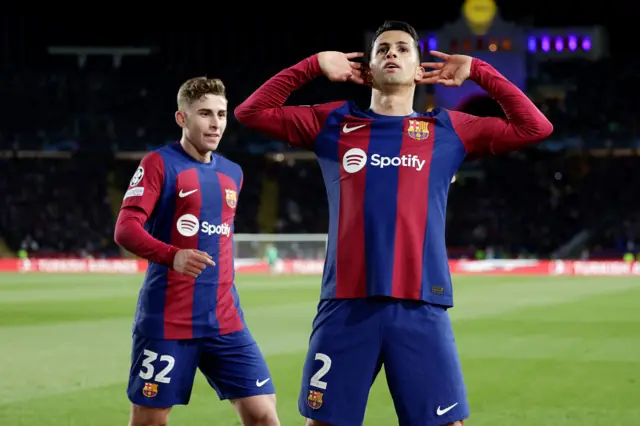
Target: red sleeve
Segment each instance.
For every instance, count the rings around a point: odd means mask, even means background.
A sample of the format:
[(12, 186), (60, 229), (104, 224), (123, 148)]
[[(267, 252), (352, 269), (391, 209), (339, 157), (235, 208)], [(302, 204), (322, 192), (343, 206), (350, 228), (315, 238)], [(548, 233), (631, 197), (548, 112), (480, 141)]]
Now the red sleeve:
[(314, 55), (280, 72), (266, 82), (234, 110), (236, 119), (243, 124), (272, 138), (282, 140), (296, 146), (310, 147), (323, 126), (328, 113), (344, 102), (339, 102), (310, 106), (284, 106), (287, 99), (293, 92), (322, 74), (317, 55)]
[(122, 208), (116, 223), (114, 239), (116, 243), (128, 251), (140, 257), (148, 260), (171, 268), (176, 254), (180, 249), (160, 241), (151, 236), (144, 228), (144, 223), (148, 220), (148, 216), (143, 210), (136, 208), (130, 207), (128, 208)]
[(120, 213), (116, 224), (114, 238), (116, 243), (131, 253), (150, 261), (172, 267), (174, 258), (179, 248), (164, 243), (154, 238), (144, 229), (144, 225), (153, 211), (161, 192), (164, 179), (164, 164), (161, 156), (157, 153), (150, 153), (145, 156), (133, 176), (124, 197)]
[(155, 152), (145, 155), (130, 182), (128, 189), (125, 194), (122, 205), (122, 209), (129, 207), (140, 209), (146, 213), (147, 217), (151, 216), (157, 201), (161, 193), (164, 181), (164, 162), (161, 155)]
[(474, 158), (488, 153), (499, 154), (522, 148), (530, 144), (543, 140), (552, 134), (553, 126), (549, 121), (525, 94), (490, 65), (483, 61), (474, 58), (472, 63), (470, 79), (474, 81), (501, 105), (507, 119), (491, 117), (479, 117), (456, 111), (449, 111), (450, 116), (454, 130), (460, 138), (468, 154)]

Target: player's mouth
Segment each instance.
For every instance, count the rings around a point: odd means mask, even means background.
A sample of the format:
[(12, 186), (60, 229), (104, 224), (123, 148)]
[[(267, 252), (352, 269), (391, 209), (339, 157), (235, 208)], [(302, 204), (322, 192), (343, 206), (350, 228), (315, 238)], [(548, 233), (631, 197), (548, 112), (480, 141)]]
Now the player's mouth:
[(219, 138), (220, 136), (220, 134), (218, 133), (204, 133), (204, 137), (207, 138)]
[(401, 68), (400, 67), (399, 64), (393, 61), (389, 61), (384, 65), (383, 69), (390, 72), (393, 72), (393, 70), (397, 70)]

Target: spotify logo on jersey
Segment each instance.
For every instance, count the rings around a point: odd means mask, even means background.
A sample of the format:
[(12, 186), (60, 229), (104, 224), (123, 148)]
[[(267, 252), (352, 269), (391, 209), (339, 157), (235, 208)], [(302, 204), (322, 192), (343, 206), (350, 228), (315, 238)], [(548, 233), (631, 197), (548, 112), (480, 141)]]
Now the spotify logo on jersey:
[(348, 173), (354, 173), (362, 169), (366, 165), (367, 161), (367, 155), (362, 149), (358, 148), (353, 148), (348, 151), (345, 154), (342, 161), (344, 170)]
[(190, 237), (196, 235), (199, 230), (200, 225), (198, 218), (191, 214), (185, 214), (178, 219), (176, 224), (178, 232), (183, 236)]

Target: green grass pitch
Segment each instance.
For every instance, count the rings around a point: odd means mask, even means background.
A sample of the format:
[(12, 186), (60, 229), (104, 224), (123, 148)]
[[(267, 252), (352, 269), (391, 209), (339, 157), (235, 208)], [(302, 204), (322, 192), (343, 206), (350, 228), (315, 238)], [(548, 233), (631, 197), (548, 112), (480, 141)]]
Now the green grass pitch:
[[(454, 277), (456, 307), (451, 311), (467, 384), (472, 412), (468, 426), (518, 425), (523, 426), (640, 426), (640, 278)], [(127, 425), (129, 406), (125, 393), (129, 364), (131, 322), (142, 277), (104, 275), (0, 274), (0, 426), (108, 426)], [(278, 391), (278, 407), (283, 426), (304, 424), (296, 409), (301, 370), (319, 292), (318, 276), (238, 276), (238, 287), (249, 325), (266, 356)], [(169, 420), (172, 425), (239, 425), (230, 404), (220, 401), (199, 374), (189, 407), (176, 407)], [(372, 388), (365, 422), (367, 426), (388, 426), (397, 424), (383, 373)]]

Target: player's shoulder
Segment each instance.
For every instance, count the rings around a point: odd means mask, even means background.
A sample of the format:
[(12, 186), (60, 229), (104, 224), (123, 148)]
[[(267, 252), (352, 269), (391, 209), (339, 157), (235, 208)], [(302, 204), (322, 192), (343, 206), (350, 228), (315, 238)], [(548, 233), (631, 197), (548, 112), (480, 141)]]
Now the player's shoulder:
[(298, 105), (298, 108), (309, 108), (313, 110), (315, 114), (321, 116), (326, 117), (333, 114), (340, 115), (346, 115), (349, 113), (350, 101), (341, 100), (339, 101), (334, 101), (323, 103), (308, 105)]
[(432, 119), (436, 124), (436, 126), (449, 130), (454, 131), (455, 127), (455, 123), (459, 118), (460, 114), (465, 115), (457, 111), (450, 110), (445, 108), (438, 107), (430, 110), (424, 113), (420, 114), (423, 117)]
[(222, 155), (217, 153), (213, 153), (212, 158), (216, 163), (216, 170), (221, 173), (226, 175), (233, 179), (239, 187), (243, 179), (243, 171), (241, 166), (235, 162)]

